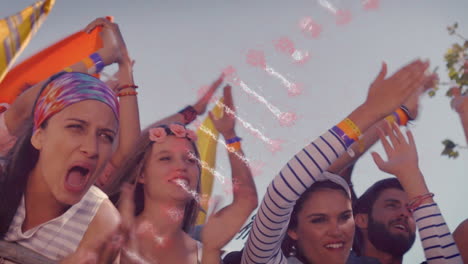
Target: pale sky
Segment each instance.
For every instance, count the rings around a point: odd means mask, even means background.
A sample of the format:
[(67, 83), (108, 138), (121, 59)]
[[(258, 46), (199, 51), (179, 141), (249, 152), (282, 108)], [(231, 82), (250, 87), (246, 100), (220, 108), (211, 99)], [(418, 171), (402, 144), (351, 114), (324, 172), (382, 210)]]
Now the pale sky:
[[(461, 41), (447, 34), (446, 26), (458, 20), (461, 33), (468, 37), (468, 0), (380, 0), (380, 7), (375, 10), (364, 10), (361, 0), (333, 0), (325, 1), (337, 8), (351, 11), (351, 21), (345, 25), (337, 25), (333, 15), (317, 0), (280, 1), (276, 0), (237, 1), (209, 0), (190, 1), (186, 0), (125, 1), (121, 0), (77, 1), (58, 0), (53, 10), (19, 60), (86, 26), (90, 21), (99, 16), (112, 15), (120, 26), (131, 56), (136, 60), (134, 71), (139, 90), (140, 117), (144, 126), (179, 110), (186, 105), (195, 102), (198, 89), (214, 80), (226, 66), (232, 65), (249, 88), (265, 98), (268, 103), (283, 112), (295, 112), (299, 118), (292, 127), (282, 127), (267, 105), (254, 100), (239, 86), (234, 86), (233, 91), (239, 117), (261, 131), (268, 138), (285, 140), (282, 151), (272, 154), (263, 142), (238, 123), (237, 132), (243, 139), (243, 147), (249, 159), (266, 163), (261, 174), (255, 178), (259, 195), (263, 196), (267, 185), (284, 164), (307, 143), (338, 122), (363, 101), (370, 83), (375, 77), (383, 60), (387, 62), (391, 73), (410, 60), (420, 57), (430, 59), (432, 67), (438, 66), (442, 81), (448, 81), (443, 56), (452, 43)], [(415, 135), (420, 159), (420, 166), (451, 230), (468, 216), (464, 187), (468, 185), (468, 152), (460, 149), (460, 157), (454, 160), (439, 155), (443, 147), (441, 141), (448, 138), (465, 146), (463, 131), (457, 115), (449, 108), (449, 99), (444, 96), (446, 87), (434, 98), (423, 97), (420, 117), (411, 127)], [(353, 182), (358, 195), (374, 182), (390, 175), (379, 171), (368, 154), (358, 162), (353, 175)], [(288, 96), (287, 89), (280, 79), (246, 63), (246, 54), (250, 49), (263, 50), (267, 64), (289, 81), (303, 84), (303, 93), (294, 97)], [(276, 51), (273, 42), (281, 37), (287, 37), (294, 42), (296, 49), (310, 52), (311, 58), (304, 64), (295, 64), (290, 55)], [(311, 17), (323, 27), (319, 38), (307, 38), (300, 32), (299, 21), (305, 17)], [(34, 2), (31, 0), (1, 0), (0, 18), (15, 13)], [(418, 239), (404, 259), (404, 263), (419, 263), (425, 259)], [(231, 173), (225, 151), (218, 148), (218, 171), (227, 176)], [(227, 251), (240, 249), (242, 242), (235, 241), (227, 246)], [(216, 186), (215, 192), (223, 196), (222, 187)], [(375, 149), (382, 154), (382, 149), (379, 142)]]

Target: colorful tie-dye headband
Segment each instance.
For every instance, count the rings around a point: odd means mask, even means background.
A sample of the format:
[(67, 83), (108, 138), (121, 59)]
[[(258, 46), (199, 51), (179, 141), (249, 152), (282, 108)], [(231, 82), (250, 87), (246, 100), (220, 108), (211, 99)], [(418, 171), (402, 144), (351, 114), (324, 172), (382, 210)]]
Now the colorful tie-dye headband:
[(73, 104), (86, 100), (96, 100), (104, 103), (110, 107), (118, 121), (118, 102), (115, 94), (105, 83), (90, 75), (76, 72), (69, 72), (59, 74), (51, 78), (45, 86), (37, 99), (34, 111), (34, 130), (41, 126), (43, 122), (55, 114), (61, 111), (65, 108)]

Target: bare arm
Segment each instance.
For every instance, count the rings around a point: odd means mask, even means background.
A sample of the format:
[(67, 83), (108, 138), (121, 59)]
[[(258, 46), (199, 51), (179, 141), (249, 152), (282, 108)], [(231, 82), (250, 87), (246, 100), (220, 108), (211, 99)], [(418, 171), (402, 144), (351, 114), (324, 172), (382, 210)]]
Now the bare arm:
[[(209, 217), (207, 222), (203, 228), (202, 239), (204, 245), (202, 264), (220, 263), (221, 250), (236, 234), (249, 216), (257, 206), (258, 200), (255, 184), (253, 180), (251, 171), (240, 146), (232, 149), (228, 149), (228, 154), (231, 166), (232, 175), (233, 197), (233, 202), (218, 212)], [(223, 135), (224, 139), (232, 139), (237, 137), (234, 127), (235, 123), (234, 110), (234, 106), (231, 91), (231, 86), (224, 87), (224, 110), (222, 118), (216, 120), (210, 111), (210, 116), (217, 130)]]
[(430, 194), (423, 175), (418, 164), (418, 157), (413, 136), (411, 132), (407, 131), (407, 140), (396, 124), (385, 126), (385, 133), (380, 131), (380, 138), (383, 146), (388, 157), (388, 161), (384, 161), (378, 153), (372, 153), (375, 162), (382, 171), (395, 175), (408, 195), (409, 201), (409, 209), (413, 214), (415, 221), (417, 225), (427, 262), (432, 263), (461, 263), (461, 257), (452, 235), (437, 205)]
[[(362, 136), (360, 142), (354, 143), (351, 148), (355, 155), (352, 157), (347, 154), (340, 156), (336, 161), (332, 163), (328, 171), (343, 176), (349, 184), (351, 181), (351, 174), (345, 169), (354, 164), (369, 149), (379, 140), (378, 129), (384, 127), (387, 122), (385, 119), (382, 119), (367, 130)], [(427, 90), (433, 87), (438, 79), (437, 75), (434, 74), (426, 76), (421, 87), (412, 93), (405, 101), (403, 105), (407, 107), (410, 119), (416, 119), (418, 116), (419, 100), (422, 94)]]
[[(202, 115), (206, 110), (206, 108), (212, 97), (215, 92), (220, 85), (223, 81), (224, 75), (222, 74), (211, 84), (201, 98), (193, 105), (193, 109), (195, 110), (197, 115)], [(188, 125), (191, 121), (185, 119), (184, 115), (178, 112), (174, 114), (157, 121), (148, 127), (154, 127), (158, 126), (162, 124), (168, 124), (176, 122)]]
[(454, 97), (452, 100), (451, 104), (454, 109), (459, 115), (464, 131), (466, 140), (468, 144), (468, 95), (462, 95), (461, 92), (461, 88), (451, 90)]
[[(34, 85), (20, 95), (5, 113), (5, 122), (9, 132), (13, 135), (17, 134), (23, 122), (31, 116), (32, 108), (40, 90), (46, 80), (45, 80)], [(101, 56), (105, 65), (108, 65), (118, 61), (121, 59), (120, 53), (120, 47), (114, 45), (113, 40), (104, 36), (106, 36), (105, 32), (102, 32), (103, 46), (97, 53)], [(72, 71), (79, 72), (88, 73), (88, 69), (84, 63), (81, 61), (70, 66)], [(91, 24), (84, 30), (89, 32)]]

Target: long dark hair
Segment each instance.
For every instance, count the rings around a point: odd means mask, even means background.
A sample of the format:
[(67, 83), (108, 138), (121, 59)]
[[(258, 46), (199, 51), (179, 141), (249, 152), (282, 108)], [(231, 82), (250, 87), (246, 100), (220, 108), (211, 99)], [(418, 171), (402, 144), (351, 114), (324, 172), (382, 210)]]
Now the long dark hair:
[[(0, 239), (2, 239), (7, 232), (23, 196), (30, 173), (34, 168), (38, 160), (39, 152), (31, 143), (31, 139), (33, 128), (32, 116), (25, 123), (20, 136), (18, 138), (16, 143), (9, 153), (6, 158), (6, 164), (4, 170), (0, 174)], [(41, 129), (47, 127), (47, 121), (41, 125)]]
[[(33, 170), (38, 160), (39, 152), (31, 143), (31, 139), (33, 132), (33, 113), (31, 113), (29, 118), (23, 122), (16, 142), (12, 149), (9, 151), (5, 159), (5, 167), (0, 169), (0, 239), (3, 239), (10, 226), (14, 216), (20, 203), (25, 191), (30, 172)], [(42, 86), (38, 94), (40, 95), (46, 86), (52, 81), (64, 73), (63, 72), (53, 76), (46, 82)], [(48, 123), (46, 119), (41, 125), (41, 129), (45, 129)], [(37, 98), (32, 109), (34, 111), (37, 100)]]
[[(127, 182), (131, 184), (135, 184), (134, 202), (135, 206), (135, 215), (139, 215), (144, 209), (144, 193), (143, 184), (139, 183), (137, 180), (142, 173), (151, 153), (151, 148), (154, 142), (149, 139), (149, 127), (142, 132), (134, 151), (130, 154), (125, 162), (121, 166), (117, 168), (116, 173), (112, 178), (116, 179), (110, 184), (108, 193), (112, 202), (116, 205), (120, 198), (120, 188), (123, 183)], [(196, 200), (194, 198), (186, 204), (183, 217), (182, 228), (186, 233), (190, 232), (194, 225), (199, 211), (199, 207)], [(191, 143), (195, 153), (195, 156), (199, 159), (199, 153), (196, 145), (192, 140), (187, 139)], [(200, 193), (201, 169), (199, 165), (199, 175), (196, 189), (197, 193)], [(169, 137), (175, 135), (168, 129), (165, 129)], [(166, 125), (158, 126), (159, 127), (167, 127)]]
[[(293, 230), (297, 228), (298, 222), (298, 214), (303, 209), (304, 203), (308, 200), (312, 193), (317, 191), (326, 189), (337, 190), (342, 191), (345, 196), (349, 197), (347, 192), (341, 185), (329, 180), (324, 181), (316, 182), (309, 187), (300, 197), (297, 201), (295, 205), (291, 214), (290, 221), (288, 226), (288, 230)], [(283, 252), (286, 257), (294, 256), (300, 260), (301, 262), (306, 264), (309, 263), (302, 253), (300, 248), (297, 246), (297, 242), (286, 234), (283, 240), (281, 248), (282, 248)]]

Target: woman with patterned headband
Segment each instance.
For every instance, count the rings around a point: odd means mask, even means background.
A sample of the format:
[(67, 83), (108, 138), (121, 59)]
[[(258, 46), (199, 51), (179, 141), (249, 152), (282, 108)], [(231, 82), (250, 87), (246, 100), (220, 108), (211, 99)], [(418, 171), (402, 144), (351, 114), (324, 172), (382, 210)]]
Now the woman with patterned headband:
[[(131, 229), (128, 242), (121, 252), (120, 263), (200, 263), (203, 254), (203, 263), (220, 263), (220, 249), (231, 240), (257, 205), (257, 195), (251, 173), (241, 147), (240, 138), (236, 136), (234, 128), (235, 122), (231, 89), (228, 85), (224, 90), (224, 113), (222, 119), (212, 119), (216, 128), (226, 140), (229, 159), (232, 167), (233, 203), (210, 217), (202, 230), (203, 253), (201, 245), (188, 235), (193, 226), (199, 210), (199, 204), (203, 198), (199, 197), (201, 169), (207, 169), (200, 159), (195, 143), (196, 137), (194, 132), (177, 123), (161, 125), (144, 130), (136, 149), (126, 164), (119, 168), (117, 178), (124, 182), (131, 182), (133, 187), (127, 187), (122, 190), (122, 197), (132, 196), (133, 201), (123, 206), (128, 210), (121, 211), (123, 220)], [(228, 181), (221, 175), (217, 175), (217, 180)], [(114, 190), (118, 191), (121, 184), (116, 182)]]
[[(113, 260), (119, 246), (120, 237), (116, 231), (120, 220), (118, 212), (104, 193), (93, 185), (108, 161), (116, 156), (124, 156), (120, 143), (126, 140), (125, 147), (130, 149), (131, 141), (127, 138), (138, 138), (139, 130), (138, 114), (130, 61), (127, 54), (126, 48), (117, 26), (106, 19), (100, 18), (89, 24), (86, 30), (90, 31), (98, 26), (102, 27), (103, 48), (86, 59), (70, 67), (46, 81), (32, 87), (22, 95), (25, 101), (31, 101), (38, 94), (32, 107), (33, 115), (27, 119), (23, 128), (13, 127), (12, 131), (19, 137), (10, 139), (16, 143), (7, 155), (5, 165), (0, 172), (0, 239), (18, 244), (52, 260), (64, 263), (83, 263), (91, 258), (100, 263), (107, 263)], [(121, 80), (125, 81), (119, 95), (121, 108), (119, 113), (119, 104), (116, 93), (100, 80), (86, 73), (99, 72), (104, 66), (115, 62), (118, 63)], [(7, 122), (21, 111), (13, 106), (1, 116), (3, 125), (15, 122)], [(119, 116), (122, 122), (132, 120), (125, 129), (119, 131)], [(119, 148), (114, 153), (116, 140), (119, 132)], [(28, 260), (14, 260), (22, 262), (28, 263)], [(112, 236), (114, 240), (107, 239)]]

